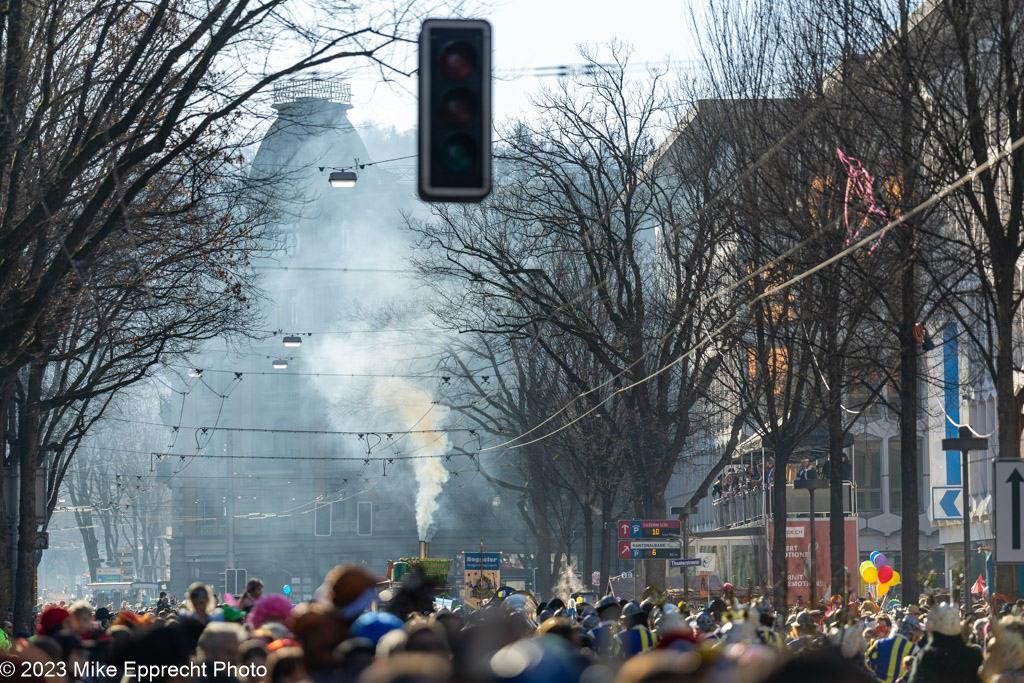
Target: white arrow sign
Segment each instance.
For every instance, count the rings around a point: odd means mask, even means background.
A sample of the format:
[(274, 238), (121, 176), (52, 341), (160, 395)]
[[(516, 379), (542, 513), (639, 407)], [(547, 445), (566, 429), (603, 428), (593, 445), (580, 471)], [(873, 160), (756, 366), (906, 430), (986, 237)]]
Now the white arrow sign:
[(1016, 459), (994, 461), (994, 495), (995, 519), (994, 548), (995, 552), (994, 561), (998, 564), (1024, 564), (1024, 517), (1022, 517), (1024, 490), (1024, 461)]

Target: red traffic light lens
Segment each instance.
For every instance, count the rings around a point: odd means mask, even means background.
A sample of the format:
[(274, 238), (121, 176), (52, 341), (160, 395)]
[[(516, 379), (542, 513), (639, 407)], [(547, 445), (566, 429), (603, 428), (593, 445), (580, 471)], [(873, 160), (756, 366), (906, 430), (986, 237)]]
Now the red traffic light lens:
[(441, 142), (440, 157), (441, 166), (450, 171), (457, 172), (466, 170), (472, 164), (476, 151), (476, 144), (471, 137), (463, 133), (459, 133), (447, 137)]
[(456, 88), (444, 94), (438, 107), (438, 114), (447, 124), (455, 126), (467, 124), (477, 112), (477, 99), (471, 92), (464, 88)]
[(441, 53), (439, 67), (443, 76), (450, 80), (461, 80), (470, 75), (476, 66), (476, 50), (466, 42), (455, 42), (446, 46)]

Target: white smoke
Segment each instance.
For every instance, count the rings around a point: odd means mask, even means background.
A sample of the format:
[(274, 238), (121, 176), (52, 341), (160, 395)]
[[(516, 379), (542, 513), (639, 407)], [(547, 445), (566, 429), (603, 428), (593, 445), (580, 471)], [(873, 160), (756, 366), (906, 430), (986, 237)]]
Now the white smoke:
[(576, 567), (568, 560), (563, 567), (557, 584), (553, 589), (553, 594), (561, 599), (569, 605), (572, 593), (583, 591), (584, 587), (581, 581), (576, 577)]
[(429, 393), (407, 381), (393, 377), (377, 382), (372, 395), (373, 402), (383, 410), (394, 413), (400, 421), (400, 425), (414, 433), (401, 435), (397, 447), (398, 452), (408, 452), (408, 456), (398, 455), (395, 460), (409, 456), (417, 482), (415, 508), (418, 536), (420, 540), (431, 541), (434, 531), (434, 515), (438, 508), (440, 494), (450, 475), (441, 457), (427, 457), (438, 456), (448, 452), (450, 444), (446, 434), (430, 432), (442, 424), (448, 413), (447, 408), (434, 402)]

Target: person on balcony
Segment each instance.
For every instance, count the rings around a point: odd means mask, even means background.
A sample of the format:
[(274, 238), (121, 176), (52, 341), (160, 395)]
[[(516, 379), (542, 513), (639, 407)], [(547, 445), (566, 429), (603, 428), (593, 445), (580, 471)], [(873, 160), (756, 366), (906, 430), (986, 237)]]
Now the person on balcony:
[(796, 476), (796, 480), (804, 480), (817, 478), (817, 473), (811, 465), (809, 459), (804, 458), (802, 465)]

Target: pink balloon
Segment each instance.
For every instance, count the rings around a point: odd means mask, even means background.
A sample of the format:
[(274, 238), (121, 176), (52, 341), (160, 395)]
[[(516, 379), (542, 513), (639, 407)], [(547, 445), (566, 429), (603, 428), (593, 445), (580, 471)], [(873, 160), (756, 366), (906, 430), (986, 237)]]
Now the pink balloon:
[(883, 583), (888, 584), (892, 578), (894, 573), (892, 567), (884, 566), (878, 569), (878, 577), (879, 583)]
[(887, 565), (887, 560), (884, 554), (878, 553), (875, 557), (873, 561), (874, 566), (879, 569)]

